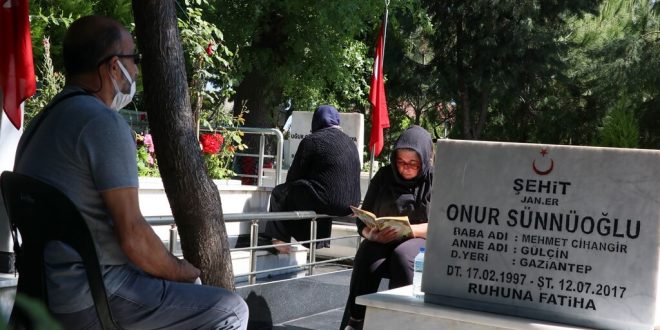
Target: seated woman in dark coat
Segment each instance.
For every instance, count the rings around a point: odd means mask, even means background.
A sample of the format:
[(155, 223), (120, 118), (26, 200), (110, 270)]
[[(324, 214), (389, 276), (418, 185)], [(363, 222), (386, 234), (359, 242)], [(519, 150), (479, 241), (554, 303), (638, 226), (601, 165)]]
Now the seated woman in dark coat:
[(359, 247), (355, 257), (348, 298), (343, 325), (350, 325), (346, 329), (361, 329), (366, 307), (355, 304), (355, 297), (376, 292), (383, 277), (389, 277), (389, 289), (410, 285), (413, 278), (413, 262), (420, 248), (425, 245), (432, 178), (432, 139), (430, 133), (418, 126), (412, 126), (402, 133), (396, 144), (391, 156), (391, 164), (380, 169), (371, 181), (361, 208), (370, 211), (377, 216), (408, 216), (413, 230), (413, 238), (400, 240), (392, 228), (379, 231), (365, 226), (361, 221), (357, 221), (359, 234), (365, 238)]
[[(312, 121), (312, 133), (301, 141), (287, 175), (286, 182), (275, 187), (272, 192), (270, 202), (270, 211), (314, 211), (320, 214), (343, 216), (351, 214), (350, 205), (358, 205), (360, 200), (360, 157), (355, 144), (350, 137), (340, 130), (339, 112), (333, 106), (323, 105), (315, 111)], [(310, 220), (294, 220), (290, 221), (268, 221), (264, 235), (273, 239), (273, 243), (290, 242), (292, 237), (299, 241), (310, 240)], [(317, 239), (330, 237), (332, 223), (331, 219), (321, 219), (317, 225)], [(317, 242), (317, 248), (328, 247), (329, 241)], [(278, 247), (279, 252), (290, 252), (289, 246)]]

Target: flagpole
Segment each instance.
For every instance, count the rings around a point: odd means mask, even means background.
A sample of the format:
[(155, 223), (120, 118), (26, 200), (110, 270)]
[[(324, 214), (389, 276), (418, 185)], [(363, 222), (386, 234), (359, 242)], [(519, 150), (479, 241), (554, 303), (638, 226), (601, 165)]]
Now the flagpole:
[(383, 51), (382, 58), (384, 62), (384, 54), (386, 39), (386, 33), (388, 21), (388, 12), (389, 0), (385, 0), (386, 7), (385, 14), (383, 29)]
[(375, 151), (375, 145), (373, 145), (371, 151), (370, 163), (369, 174), (369, 180), (371, 180), (373, 176), (374, 157)]

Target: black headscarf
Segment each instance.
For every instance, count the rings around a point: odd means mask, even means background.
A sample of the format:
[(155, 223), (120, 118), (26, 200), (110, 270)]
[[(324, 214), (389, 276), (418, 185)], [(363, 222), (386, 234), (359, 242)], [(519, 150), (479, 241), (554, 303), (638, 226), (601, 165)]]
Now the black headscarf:
[[(432, 167), (433, 147), (432, 137), (426, 130), (419, 126), (414, 125), (404, 131), (397, 141), (390, 157), (393, 174), (394, 179), (389, 188), (391, 194), (395, 201), (399, 214), (409, 214), (412, 221), (420, 219), (426, 219), (426, 214), (430, 200), (430, 192), (433, 168)], [(413, 179), (407, 180), (402, 177), (398, 171), (396, 165), (396, 153), (398, 149), (410, 149), (415, 151), (419, 155), (421, 163), (421, 167), (417, 176)]]
[[(433, 154), (432, 139), (431, 135), (423, 128), (417, 125), (413, 125), (403, 132), (395, 144), (395, 147), (390, 157), (395, 180), (397, 184), (409, 187), (414, 186), (421, 180), (426, 177), (432, 170), (432, 158)], [(398, 149), (409, 149), (414, 151), (419, 155), (422, 166), (417, 176), (411, 180), (407, 180), (402, 177), (395, 166), (396, 162), (396, 154)]]
[(321, 129), (340, 125), (340, 120), (339, 113), (335, 107), (328, 105), (320, 105), (316, 110), (313, 115), (312, 122), (312, 132), (315, 132)]

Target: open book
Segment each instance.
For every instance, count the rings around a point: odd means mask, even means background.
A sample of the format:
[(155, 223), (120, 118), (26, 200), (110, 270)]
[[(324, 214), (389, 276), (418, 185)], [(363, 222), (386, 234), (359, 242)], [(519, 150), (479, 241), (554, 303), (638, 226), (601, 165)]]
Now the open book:
[(391, 216), (377, 217), (372, 213), (368, 211), (360, 209), (354, 206), (350, 206), (355, 216), (357, 216), (368, 228), (377, 228), (379, 231), (389, 227), (392, 227), (396, 229), (401, 237), (412, 237), (412, 229), (407, 216)]

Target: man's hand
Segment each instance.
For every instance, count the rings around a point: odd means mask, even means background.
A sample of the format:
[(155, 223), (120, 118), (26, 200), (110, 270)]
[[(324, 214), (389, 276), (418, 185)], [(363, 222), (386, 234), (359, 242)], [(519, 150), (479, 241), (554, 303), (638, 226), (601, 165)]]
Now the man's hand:
[(193, 283), (201, 276), (201, 271), (197, 268), (184, 259), (178, 259), (179, 265), (179, 270), (180, 274), (179, 274), (178, 278), (180, 278), (182, 282), (188, 282)]
[(368, 240), (384, 244), (389, 243), (398, 239), (399, 238), (399, 234), (397, 230), (391, 227), (383, 229), (384, 230), (379, 230), (375, 228), (371, 230), (369, 227), (365, 226), (362, 232), (363, 236)]

